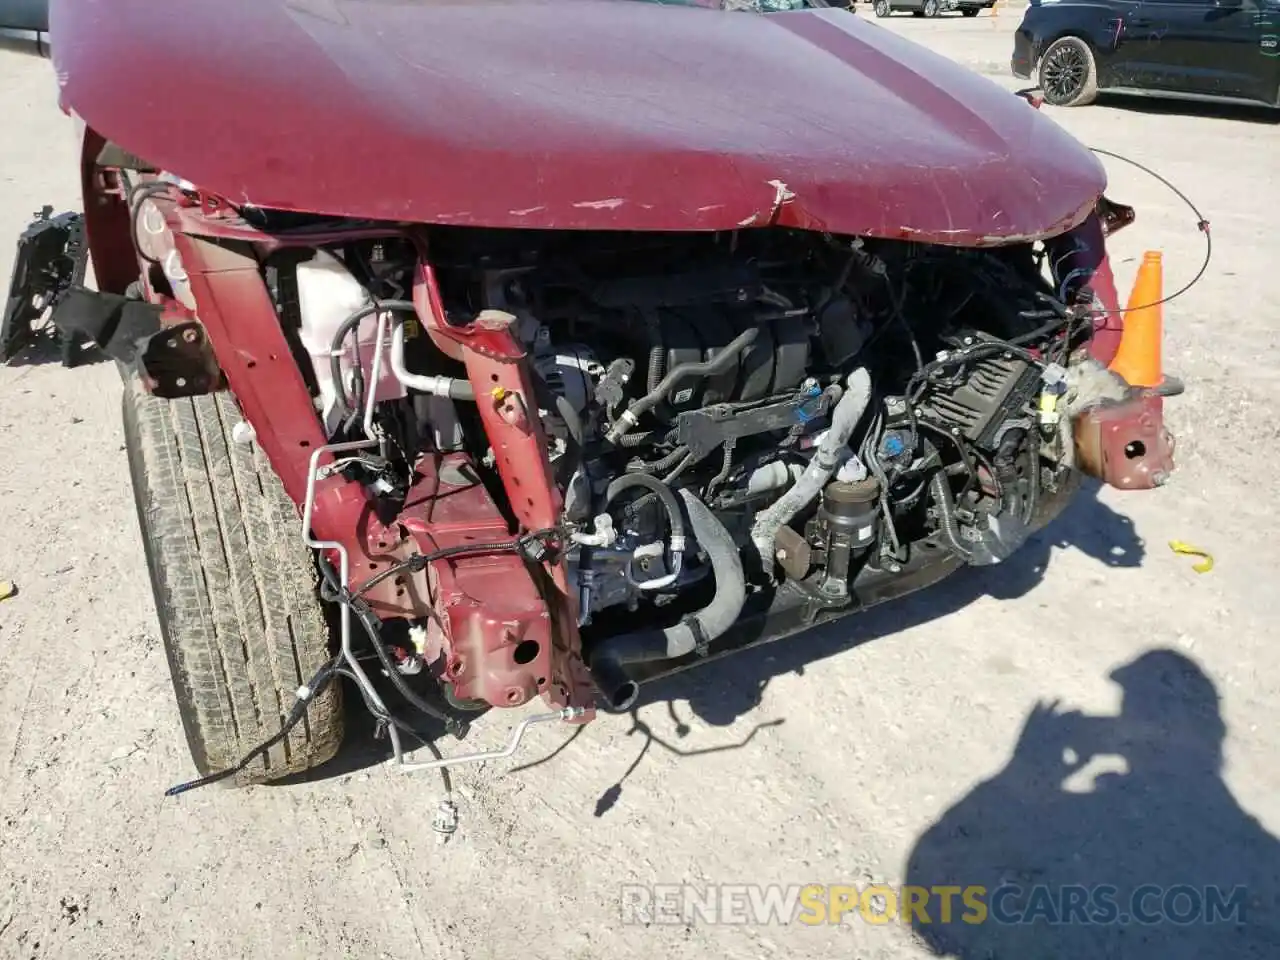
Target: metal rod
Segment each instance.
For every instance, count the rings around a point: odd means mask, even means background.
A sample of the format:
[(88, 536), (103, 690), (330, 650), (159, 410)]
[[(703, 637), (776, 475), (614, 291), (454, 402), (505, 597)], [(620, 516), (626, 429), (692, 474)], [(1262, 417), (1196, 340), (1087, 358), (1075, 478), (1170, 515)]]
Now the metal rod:
[[(502, 749), (437, 758), (429, 761), (399, 761), (398, 769), (403, 772), (412, 772), (430, 769), (437, 769), (456, 765), (509, 757), (515, 753), (526, 731), (534, 724), (556, 720), (570, 720), (582, 716), (585, 711), (583, 707), (567, 707), (555, 712), (536, 715), (525, 719), (516, 728), (508, 744)], [(399, 757), (389, 762), (395, 763)]]
[(370, 372), (370, 381), (366, 389), (366, 400), (363, 424), (364, 434), (371, 440), (378, 442), (380, 454), (385, 458), (387, 454), (387, 439), (379, 430), (376, 434), (373, 419), (377, 400), (378, 386), (382, 371), (383, 354), (390, 315), (386, 310), (377, 315), (376, 333)]
[(405, 340), (404, 321), (402, 317), (395, 316), (390, 318), (394, 326), (391, 334), (390, 361), (393, 373), (400, 383), (406, 387), (435, 396), (453, 399), (474, 399), (469, 381), (461, 378), (453, 378), (441, 375), (417, 375), (408, 371), (405, 360)]

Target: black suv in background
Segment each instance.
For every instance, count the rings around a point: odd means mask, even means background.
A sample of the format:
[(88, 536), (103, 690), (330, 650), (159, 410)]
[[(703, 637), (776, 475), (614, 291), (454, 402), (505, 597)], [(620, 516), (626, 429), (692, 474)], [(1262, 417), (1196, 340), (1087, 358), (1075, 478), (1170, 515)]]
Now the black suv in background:
[(1280, 0), (1031, 0), (1015, 38), (1011, 65), (1014, 76), (1036, 80), (1048, 104), (1076, 106), (1092, 102), (1100, 90), (1280, 106)]
[(976, 17), (981, 10), (992, 8), (997, 0), (873, 0), (873, 9), (877, 17), (886, 17), (897, 11), (909, 12), (918, 17), (936, 17), (945, 12), (956, 11), (965, 17)]

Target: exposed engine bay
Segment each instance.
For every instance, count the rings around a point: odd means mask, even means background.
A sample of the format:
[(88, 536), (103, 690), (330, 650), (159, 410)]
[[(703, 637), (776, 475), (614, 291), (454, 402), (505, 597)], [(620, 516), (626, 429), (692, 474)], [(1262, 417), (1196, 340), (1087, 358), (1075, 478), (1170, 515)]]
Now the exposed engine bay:
[[(376, 437), (380, 452), (348, 458), (344, 474), (364, 487), (388, 522), (413, 498), (425, 457), (458, 482), (481, 486), (506, 521), (492, 538), (521, 545), (519, 564), (561, 561), (585, 660), (607, 705), (621, 709), (633, 703), (646, 665), (705, 655), (753, 604), (777, 607), (781, 594), (798, 613), (795, 628), (878, 599), (885, 583), (942, 554), (959, 565), (1005, 560), (1045, 518), (1041, 504), (1071, 487), (1074, 444), (1067, 409), (1082, 371), (1102, 371), (1080, 351), (1093, 333), (1091, 294), (1061, 269), (1070, 254), (1035, 245), (966, 249), (779, 230), (674, 235), (436, 229), (431, 233), (432, 303), (446, 325), (504, 324), (528, 358), (533, 407), (560, 509), (555, 524), (529, 531), (511, 494), (514, 469), (494, 443), (486, 413), (519, 399), (494, 376), (491, 392), (439, 331), (423, 331), (412, 302), (420, 254), (408, 239), (377, 239), (286, 253), (267, 261), (266, 280), (298, 356), (309, 356), (310, 385), (332, 444)], [(411, 556), (381, 573), (366, 593), (379, 617), (407, 621), (414, 642), (398, 650), (400, 671), (435, 676), (454, 706), (520, 703), (547, 681), (515, 679), (549, 635), (515, 631), (515, 648), (466, 647), (455, 622), (439, 616), (469, 591), (440, 600), (464, 563), (483, 577), (483, 549), (463, 549), (444, 571)], [(489, 683), (473, 659), (502, 657), (501, 682)], [(404, 586), (426, 566), (431, 571), (424, 591)], [(385, 589), (394, 570), (398, 593)]]
[[(590, 722), (597, 707), (631, 709), (642, 682), (929, 587), (962, 566), (1001, 563), (1068, 504), (1082, 474), (1129, 491), (1162, 485), (1174, 467), (1161, 403), (1180, 387), (1160, 366), (1160, 265), (1146, 260), (1121, 311), (1104, 243), (1134, 212), (1105, 198), (1106, 171), (1096, 155), (1020, 99), (820, 3), (709, 3), (736, 14), (617, 3), (581, 11), (540, 3), (484, 26), (439, 5), (373, 5), (342, 21), (236, 0), (198, 20), (208, 69), (167, 71), (169, 85), (207, 122), (194, 126), (159, 108), (137, 58), (184, 42), (172, 25), (134, 10), (52, 12), (60, 105), (82, 122), (82, 214), (42, 215), (22, 234), (0, 327), (0, 363), (56, 329), (68, 366), (90, 345), (119, 363), (129, 471), (179, 713), (200, 777), (170, 794), (216, 781), (267, 782), (329, 762), (342, 740), (351, 680), (402, 771), (510, 756), (531, 722)], [(400, 737), (409, 706), (462, 738), (471, 712), (540, 700), (552, 710), (520, 721), (506, 750), (409, 761)], [(772, 94), (740, 113), (741, 90), (764, 82)], [(546, 57), (507, 57), (494, 73), (493, 51), (540, 49)], [(835, 77), (857, 96), (813, 97)]]
[[(404, 771), (509, 756), (531, 722), (589, 722), (596, 708), (631, 709), (644, 681), (926, 588), (963, 566), (1002, 563), (1067, 505), (1084, 474), (1123, 489), (1150, 489), (1169, 478), (1173, 449), (1160, 404), (1181, 385), (1139, 364), (1131, 382), (1116, 367), (1145, 356), (1119, 325), (1104, 236), (1132, 221), (1132, 210), (1102, 198), (1078, 226), (1043, 240), (968, 247), (777, 228), (702, 232), (525, 230), (402, 225), (232, 206), (166, 174), (121, 185), (121, 210), (143, 272), (111, 293), (75, 285), (84, 257), (73, 221), (40, 220), (24, 238), (4, 330), (26, 335), (25, 305), (50, 304), (50, 323), (64, 338), (89, 340), (122, 364), (138, 388), (162, 401), (230, 391), (243, 422), (223, 425), (228, 442), (256, 445), (300, 517), (302, 542), (315, 562), (331, 634), (307, 654), (320, 667), (273, 738), (173, 793), (235, 775), (301, 722), (310, 701), (338, 674), (352, 679)], [(408, 761), (399, 733), (407, 729), (362, 664), (372, 660), (402, 701), (462, 738), (472, 712), (545, 700), (555, 711), (523, 719), (505, 751)]]

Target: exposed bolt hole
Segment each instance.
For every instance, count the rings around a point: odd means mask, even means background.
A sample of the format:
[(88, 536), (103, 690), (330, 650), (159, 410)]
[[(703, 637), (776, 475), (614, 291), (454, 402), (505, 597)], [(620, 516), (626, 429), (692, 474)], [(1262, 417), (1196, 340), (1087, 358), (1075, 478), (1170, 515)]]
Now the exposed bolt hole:
[(380, 549), (384, 549), (387, 547), (387, 543), (384, 541), (379, 540), (381, 541), (378, 541), (378, 546)]
[(519, 477), (513, 477), (512, 480), (514, 485), (518, 487), (522, 485), (521, 481)]
[(371, 563), (370, 562), (369, 567), (370, 570), (374, 570), (378, 569), (378, 564), (376, 563)]
[(461, 538), (465, 541), (469, 542), (473, 542), (476, 538), (472, 535), (465, 535)]
[(495, 373), (496, 374), (491, 374), (491, 381), (495, 383), (499, 382), (499, 375)]
[(274, 361), (278, 359), (276, 354), (270, 354), (269, 356), (269, 360)]
[(298, 443), (301, 448), (307, 448), (310, 446), (310, 442), (307, 440), (303, 440)]
[(399, 587), (396, 591), (396, 596), (400, 597), (405, 595), (406, 591), (404, 587)]
[(539, 642), (532, 640), (526, 640), (520, 642), (516, 647), (513, 655), (513, 659), (516, 664), (524, 665), (532, 662), (538, 655), (540, 649)]
[(538, 687), (545, 686), (546, 682), (546, 677), (540, 677), (536, 680)]
[(251, 360), (247, 362), (247, 369), (253, 369), (257, 366), (256, 361)]
[(532, 498), (527, 498), (526, 502), (529, 507), (533, 507), (534, 506), (534, 502)]
[(1136, 459), (1146, 455), (1146, 448), (1144, 442), (1135, 440), (1127, 444), (1124, 449), (1125, 456), (1129, 459)]
[(507, 699), (509, 703), (516, 704), (520, 702), (523, 698), (523, 694), (518, 690), (512, 690), (508, 692)]

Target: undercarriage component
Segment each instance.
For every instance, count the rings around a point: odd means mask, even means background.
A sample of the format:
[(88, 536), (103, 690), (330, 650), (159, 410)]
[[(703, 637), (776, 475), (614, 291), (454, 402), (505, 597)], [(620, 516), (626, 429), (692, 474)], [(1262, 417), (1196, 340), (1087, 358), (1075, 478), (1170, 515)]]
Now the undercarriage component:
[[(531, 726), (552, 721), (564, 721), (569, 722), (581, 720), (585, 710), (580, 707), (568, 707), (554, 712), (540, 714), (526, 718), (517, 725), (505, 747), (500, 749), (459, 754), (428, 760), (410, 760), (403, 753), (393, 756), (389, 761), (395, 769), (405, 772), (439, 769), (470, 763), (475, 763), (507, 758), (515, 754), (525, 734)], [(440, 827), (433, 824), (433, 829), (442, 834), (451, 834), (456, 827), (456, 810), (451, 820), (447, 810)]]

